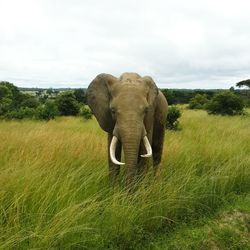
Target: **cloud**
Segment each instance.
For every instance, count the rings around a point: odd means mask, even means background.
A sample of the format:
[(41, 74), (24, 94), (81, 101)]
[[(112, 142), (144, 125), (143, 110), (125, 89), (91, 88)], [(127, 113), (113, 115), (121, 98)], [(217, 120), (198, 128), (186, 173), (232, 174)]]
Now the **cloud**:
[(111, 0), (102, 1), (92, 0), (53, 1), (45, 0), (12, 0), (6, 1), (0, 0), (0, 80), (9, 80), (20, 86), (59, 87), (86, 87), (91, 80), (98, 74), (102, 72), (110, 73), (118, 76), (125, 71), (135, 71), (142, 75), (151, 75), (160, 87), (183, 88), (228, 88), (240, 80), (250, 77), (250, 56), (249, 3), (243, 0), (233, 1), (194, 1), (169, 1), (157, 0), (153, 1)]

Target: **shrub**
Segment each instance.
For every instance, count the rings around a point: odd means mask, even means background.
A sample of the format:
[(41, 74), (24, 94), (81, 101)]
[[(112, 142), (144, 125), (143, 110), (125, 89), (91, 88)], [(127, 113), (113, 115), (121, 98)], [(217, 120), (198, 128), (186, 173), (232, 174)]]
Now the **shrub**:
[(75, 96), (72, 91), (67, 91), (60, 93), (56, 98), (56, 102), (60, 115), (64, 115), (67, 116), (72, 115), (74, 116), (78, 114), (80, 109), (79, 104), (76, 99)]
[(179, 108), (175, 106), (170, 106), (168, 110), (167, 118), (166, 123), (166, 128), (172, 130), (177, 130), (179, 127), (179, 122), (178, 120), (181, 116), (181, 112)]
[(37, 108), (37, 119), (46, 120), (54, 119), (59, 113), (58, 109), (54, 101), (50, 100), (48, 100), (45, 104), (41, 105)]
[(2, 98), (7, 98), (11, 97), (12, 94), (10, 88), (9, 90), (8, 86), (5, 85), (0, 82), (0, 100), (2, 100)]
[(27, 107), (21, 107), (21, 108), (17, 110), (13, 110), (9, 112), (6, 113), (4, 117), (7, 119), (22, 119), (27, 118), (32, 119), (36, 117), (36, 109)]
[(191, 99), (189, 103), (188, 108), (193, 109), (203, 109), (205, 108), (207, 103), (208, 103), (207, 95), (205, 94), (197, 94), (192, 98)]
[(23, 99), (21, 103), (19, 104), (23, 107), (36, 108), (40, 105), (39, 104), (38, 98), (35, 97), (30, 95), (31, 94), (22, 94), (22, 99)]
[(3, 115), (10, 110), (12, 102), (12, 100), (10, 98), (4, 97), (0, 99), (0, 115)]
[(76, 99), (79, 103), (86, 104), (87, 102), (86, 98), (86, 94), (84, 90), (85, 89), (75, 89), (77, 90), (73, 90), (75, 91), (73, 92)]
[(92, 113), (89, 107), (85, 105), (86, 106), (82, 106), (80, 110), (80, 116), (82, 116), (87, 120), (92, 118)]
[(229, 115), (233, 115), (242, 114), (243, 112), (244, 107), (244, 103), (242, 99), (238, 96), (233, 93), (234, 92), (227, 91), (223, 91), (221, 92), (215, 94), (215, 95), (209, 103), (208, 103), (206, 108), (209, 114), (214, 114)]

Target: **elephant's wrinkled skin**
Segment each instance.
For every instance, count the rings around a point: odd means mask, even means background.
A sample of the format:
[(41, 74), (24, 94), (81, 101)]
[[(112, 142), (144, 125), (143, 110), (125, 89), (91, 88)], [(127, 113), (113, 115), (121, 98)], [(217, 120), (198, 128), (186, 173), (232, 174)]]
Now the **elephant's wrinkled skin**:
[[(165, 124), (168, 104), (163, 94), (157, 87), (152, 78), (148, 76), (142, 77), (135, 73), (124, 73), (118, 78), (108, 74), (99, 74), (90, 84), (87, 91), (87, 96), (88, 104), (102, 129), (108, 133), (108, 148), (114, 148), (112, 159), (112, 153), (109, 153), (109, 167), (111, 179), (115, 179), (120, 170), (121, 148), (123, 147), (126, 166), (126, 178), (128, 185), (134, 181), (136, 175), (147, 172), (148, 164), (148, 158), (151, 154), (150, 150), (152, 150), (154, 170), (158, 171), (161, 160), (165, 130)], [(151, 147), (145, 148), (147, 137)]]

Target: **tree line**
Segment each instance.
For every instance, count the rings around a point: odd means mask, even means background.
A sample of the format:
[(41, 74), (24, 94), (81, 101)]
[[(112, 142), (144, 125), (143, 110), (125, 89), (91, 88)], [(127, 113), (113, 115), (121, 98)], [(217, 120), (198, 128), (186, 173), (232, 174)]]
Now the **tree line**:
[[(91, 118), (92, 114), (87, 105), (86, 93), (86, 89), (69, 89), (65, 90), (59, 89), (28, 89), (30, 90), (19, 88), (13, 84), (8, 82), (0, 82), (0, 118), (7, 119), (22, 119), (27, 118), (45, 120), (49, 120), (54, 118), (57, 116), (82, 116), (87, 119)], [(168, 124), (168, 127), (176, 128), (178, 123), (176, 123), (177, 118), (172, 117), (180, 117), (180, 111), (173, 105), (180, 104), (188, 104), (188, 108), (193, 109), (202, 109), (207, 110), (209, 114), (235, 115), (243, 112), (244, 107), (250, 107), (250, 89), (244, 89), (242, 90), (231, 87), (228, 91), (214, 90), (192, 90), (184, 89), (180, 90), (166, 89), (161, 89), (171, 107), (169, 113), (169, 120), (172, 124)], [(236, 86), (240, 87), (244, 86), (249, 87), (250, 80), (238, 82)]]
[(8, 82), (0, 82), (0, 117), (6, 119), (22, 119), (27, 118), (45, 120), (49, 120), (54, 118), (57, 116), (71, 116), (82, 115), (87, 119), (91, 117), (91, 113), (86, 104), (86, 92), (82, 89), (69, 90), (60, 92), (56, 90), (50, 89), (45, 90), (41, 91), (41, 90), (31, 93), (20, 91), (20, 89), (13, 84)]

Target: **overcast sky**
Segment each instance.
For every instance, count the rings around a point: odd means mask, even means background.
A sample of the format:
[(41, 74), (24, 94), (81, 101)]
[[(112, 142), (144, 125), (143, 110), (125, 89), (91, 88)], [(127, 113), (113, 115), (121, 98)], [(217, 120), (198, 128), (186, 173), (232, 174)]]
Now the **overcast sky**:
[(123, 72), (130, 71), (152, 76), (159, 87), (172, 88), (228, 88), (237, 82), (250, 77), (250, 1), (211, 0), (197, 1), (193, 0), (183, 1), (177, 0), (173, 1), (155, 0), (145, 1), (133, 0), (23, 0), (0, 0), (0, 80), (6, 80), (23, 87), (86, 87), (97, 74), (105, 72), (118, 76)]

